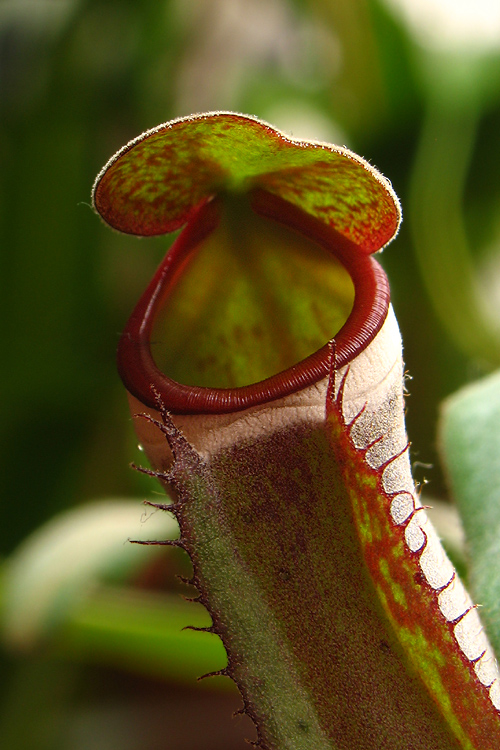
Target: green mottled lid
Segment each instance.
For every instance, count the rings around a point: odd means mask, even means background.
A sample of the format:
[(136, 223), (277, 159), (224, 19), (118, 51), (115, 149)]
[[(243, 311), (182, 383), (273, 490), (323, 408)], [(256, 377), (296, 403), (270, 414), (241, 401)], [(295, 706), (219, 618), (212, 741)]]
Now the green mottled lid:
[(228, 112), (214, 112), (176, 119), (145, 132), (118, 151), (99, 173), (93, 189), (93, 203), (100, 216), (115, 229), (131, 234), (150, 236), (175, 231), (188, 222), (200, 204), (220, 193), (245, 193), (257, 188), (287, 201), (334, 229), (368, 254), (381, 249), (396, 236), (401, 218), (400, 205), (389, 181), (367, 162), (346, 148), (318, 142), (294, 139), (256, 118)]

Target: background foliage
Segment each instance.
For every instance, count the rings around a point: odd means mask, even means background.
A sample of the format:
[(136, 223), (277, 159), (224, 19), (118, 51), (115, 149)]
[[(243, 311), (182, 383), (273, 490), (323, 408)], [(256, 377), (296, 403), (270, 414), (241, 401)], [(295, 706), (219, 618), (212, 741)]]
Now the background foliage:
[[(435, 466), (416, 469), (417, 479), (429, 478), (433, 495), (447, 496), (436, 454), (435, 427), (439, 402), (459, 386), (500, 365), (500, 181), (500, 20), (497, 3), (385, 0), (43, 0), (1, 0), (0, 5), (0, 159), (0, 214), (2, 225), (2, 442), (4, 521), (0, 529), (1, 552), (5, 560), (27, 536), (58, 513), (98, 498), (151, 497), (155, 486), (126, 467), (137, 455), (124, 394), (115, 372), (114, 351), (124, 321), (168, 244), (164, 238), (142, 241), (106, 231), (88, 206), (94, 175), (114, 151), (138, 133), (170, 118), (198, 111), (226, 109), (252, 113), (293, 134), (345, 144), (367, 158), (391, 179), (407, 216), (397, 240), (383, 255), (405, 344), (405, 359), (411, 376), (408, 422), (414, 460)], [(139, 649), (155, 632), (162, 649), (167, 625), (161, 619), (167, 590), (178, 587), (174, 575), (186, 563), (162, 555), (124, 561), (121, 553), (104, 565), (106, 585), (118, 586), (125, 599), (100, 598), (99, 589), (83, 614), (64, 605), (65, 623), (33, 634), (30, 643), (8, 636), (3, 657), (3, 722), (1, 732), (11, 750), (114, 748), (133, 750), (245, 747), (240, 736), (252, 734), (251, 726), (227, 719), (238, 698), (214, 680), (196, 687), (197, 660), (189, 673)], [(113, 657), (109, 641), (99, 647), (97, 636), (114, 617), (126, 622), (140, 610), (135, 640), (127, 633)], [(158, 611), (133, 599), (139, 593), (157, 596)], [(63, 569), (77, 555), (75, 547), (53, 563)], [(151, 530), (140, 526), (141, 507), (137, 502), (138, 533), (150, 538)], [(98, 579), (102, 559), (97, 552), (90, 567)], [(81, 544), (87, 551), (95, 530), (91, 525)], [(205, 646), (215, 660), (222, 658), (213, 644)], [(202, 740), (191, 722), (197, 711)], [(99, 626), (87, 626), (93, 610)], [(186, 655), (197, 647), (187, 640)]]

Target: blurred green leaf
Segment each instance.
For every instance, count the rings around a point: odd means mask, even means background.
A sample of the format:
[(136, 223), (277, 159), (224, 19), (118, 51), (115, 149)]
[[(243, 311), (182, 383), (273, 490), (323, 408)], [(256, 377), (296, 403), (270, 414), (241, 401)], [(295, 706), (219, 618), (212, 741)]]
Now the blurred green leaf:
[[(193, 686), (202, 675), (221, 669), (227, 665), (226, 652), (219, 637), (211, 633), (191, 631), (191, 628), (205, 628), (211, 626), (211, 617), (201, 604), (184, 600), (177, 594), (160, 594), (136, 590), (102, 587), (71, 613), (65, 626), (60, 635), (59, 647), (66, 656), (87, 661), (109, 664), (141, 674), (169, 679), (176, 682)], [(201, 685), (219, 689), (234, 689), (234, 685), (227, 679), (218, 679)]]
[(484, 313), (483, 290), (479, 284), (465, 227), (463, 207), (465, 183), (477, 132), (478, 113), (466, 108), (452, 107), (447, 110), (440, 101), (431, 103), (421, 137), (421, 141), (412, 175), (411, 216), (415, 251), (421, 274), (431, 301), (442, 324), (456, 345), (468, 355), (495, 367), (500, 361), (500, 338), (498, 329)]
[[(139, 548), (129, 543), (129, 539), (172, 539), (178, 535), (177, 523), (166, 513), (142, 512), (137, 501), (108, 500), (93, 503), (73, 509), (53, 518), (25, 540), (6, 563), (4, 577), (4, 638), (10, 646), (20, 649), (31, 648), (54, 627), (64, 622), (71, 612), (98, 584), (99, 580), (106, 576), (124, 576), (146, 564), (161, 548), (148, 546)], [(147, 514), (149, 522), (143, 523)]]
[(476, 600), (482, 605), (481, 616), (496, 652), (500, 652), (500, 413), (500, 373), (498, 372), (460, 391), (445, 402), (442, 408), (440, 428), (440, 445), (450, 484), (462, 517), (468, 544), (470, 571), (470, 586)]

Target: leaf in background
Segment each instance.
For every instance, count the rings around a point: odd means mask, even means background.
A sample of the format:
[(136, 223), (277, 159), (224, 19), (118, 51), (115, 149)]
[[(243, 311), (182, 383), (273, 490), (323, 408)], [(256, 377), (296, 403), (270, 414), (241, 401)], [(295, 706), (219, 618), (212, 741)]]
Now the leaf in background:
[(463, 389), (445, 401), (442, 408), (440, 427), (440, 446), (451, 489), (461, 514), (467, 538), (469, 554), (469, 575), (471, 588), (477, 600), (481, 605), (481, 615), (491, 640), (498, 653), (500, 652), (500, 421), (500, 374), (496, 373)]
[(153, 513), (146, 527), (140, 520), (141, 513), (135, 500), (108, 500), (94, 502), (70, 510), (52, 519), (26, 539), (11, 556), (5, 566), (3, 615), (4, 623), (4, 637), (9, 645), (18, 649), (30, 649), (53, 628), (65, 622), (71, 613), (94, 589), (101, 578), (113, 574), (123, 576), (148, 562), (155, 553), (149, 548), (139, 550), (128, 542), (131, 537), (138, 538), (152, 534), (174, 539), (178, 534), (178, 526), (170, 516)]
[(196, 631), (210, 625), (210, 618), (205, 608), (193, 601), (184, 601), (179, 595), (138, 590), (132, 587), (113, 588), (101, 585), (70, 610), (58, 631), (57, 652), (87, 662), (110, 665), (139, 674), (167, 679), (179, 684), (226, 691), (234, 687), (228, 680), (218, 680), (210, 684), (197, 680), (202, 674), (225, 667), (228, 660), (220, 639), (214, 635)]
[[(178, 498), (168, 509), (179, 521), (182, 545), (193, 560), (195, 584), (214, 621), (208, 630), (220, 635), (229, 655), (226, 673), (240, 686), (246, 712), (256, 721), (261, 748), (420, 750), (487, 749), (500, 742), (498, 670), (477, 616), (420, 505), (412, 482), (404, 423), (403, 376), (400, 333), (390, 305), (386, 275), (369, 254), (389, 242), (399, 228), (399, 204), (388, 182), (364, 161), (344, 149), (290, 139), (262, 122), (223, 112), (178, 120), (144, 134), (121, 150), (96, 178), (93, 203), (106, 221), (119, 230), (147, 235), (175, 229), (187, 222), (131, 316), (119, 345), (119, 370), (130, 394), (132, 413), (146, 410), (136, 429), (158, 477)], [(265, 361), (277, 349), (283, 370), (257, 375), (250, 369), (262, 335), (250, 333), (259, 316), (273, 329), (277, 299), (288, 289), (292, 310), (285, 319), (302, 346), (307, 336), (296, 325), (303, 296), (319, 303), (318, 282), (321, 276), (339, 314), (327, 322), (330, 341), (304, 358), (278, 336), (263, 348)], [(347, 272), (355, 292), (351, 310), (345, 308), (346, 285), (337, 274), (304, 272), (304, 291), (296, 293), (299, 274), (288, 278), (286, 272), (300, 253), (295, 238), (268, 241), (269, 228), (252, 214), (273, 220), (279, 232), (295, 231)], [(215, 311), (215, 328), (227, 322), (231, 335), (212, 345), (213, 373), (244, 353), (242, 384), (234, 375), (207, 383), (199, 380), (202, 368), (195, 352), (206, 343), (196, 330)], [(162, 313), (165, 342), (178, 324), (182, 331), (176, 357), (185, 359), (182, 383), (161, 369), (152, 351), (158, 340)], [(282, 242), (282, 257), (274, 273), (262, 274), (262, 264)], [(329, 307), (320, 304), (304, 325), (314, 329)], [(216, 292), (226, 303), (236, 285), (243, 289), (220, 315)], [(198, 311), (186, 327), (183, 317), (191, 302)], [(200, 303), (207, 278), (212, 304)], [(224, 221), (234, 221), (231, 237), (224, 234)], [(211, 280), (210, 257), (220, 267)], [(185, 285), (180, 304), (174, 295)], [(245, 222), (236, 209), (244, 203)]]

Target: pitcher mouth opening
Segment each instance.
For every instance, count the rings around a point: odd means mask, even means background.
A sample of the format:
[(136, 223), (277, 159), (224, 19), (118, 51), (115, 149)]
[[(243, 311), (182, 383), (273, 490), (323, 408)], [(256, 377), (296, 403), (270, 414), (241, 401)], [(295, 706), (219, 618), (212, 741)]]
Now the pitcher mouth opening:
[(330, 227), (281, 198), (258, 188), (250, 196), (251, 207), (256, 214), (295, 230), (325, 250), (345, 268), (353, 283), (354, 297), (352, 309), (345, 322), (335, 336), (335, 355), (333, 363), (329, 341), (313, 353), (287, 369), (250, 385), (228, 388), (206, 387), (182, 384), (170, 378), (160, 370), (153, 358), (150, 342), (156, 317), (176, 279), (180, 276), (193, 252), (218, 227), (221, 199), (217, 198), (203, 201), (160, 265), (129, 319), (119, 342), (117, 357), (118, 369), (127, 390), (147, 407), (156, 408), (158, 395), (168, 410), (175, 414), (225, 414), (264, 404), (294, 393), (327, 377), (332, 366), (338, 369), (348, 364), (369, 345), (383, 325), (389, 308), (390, 294), (387, 278), (381, 266), (370, 256), (360, 250), (357, 245)]

